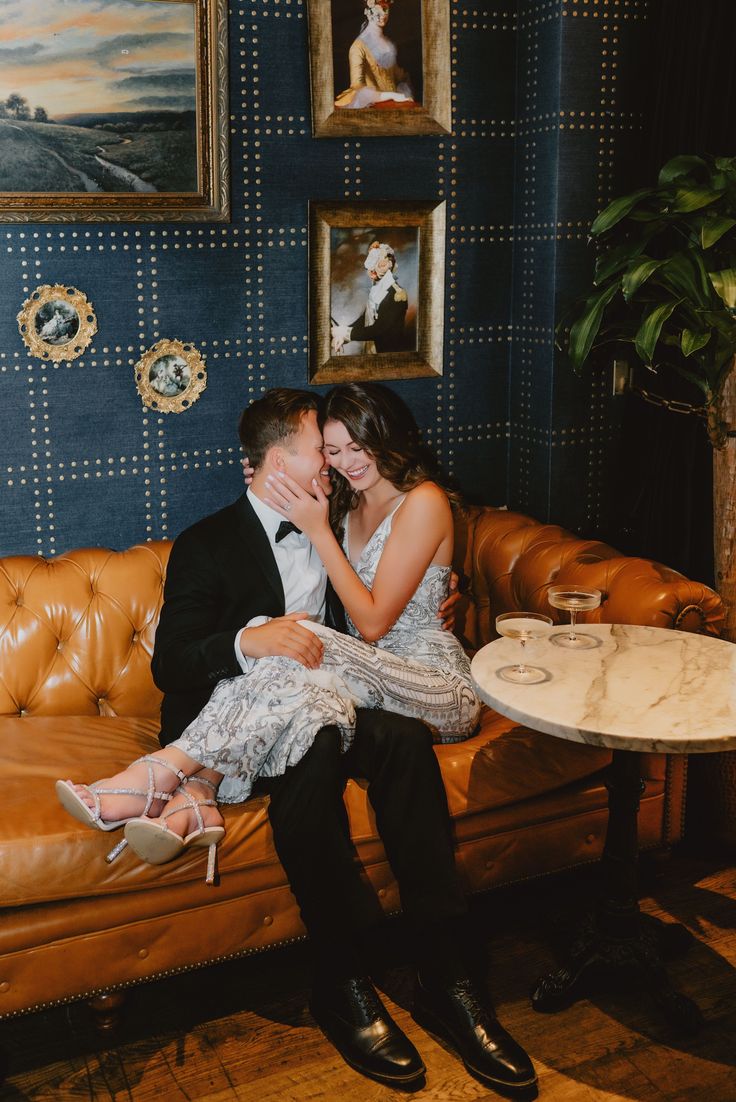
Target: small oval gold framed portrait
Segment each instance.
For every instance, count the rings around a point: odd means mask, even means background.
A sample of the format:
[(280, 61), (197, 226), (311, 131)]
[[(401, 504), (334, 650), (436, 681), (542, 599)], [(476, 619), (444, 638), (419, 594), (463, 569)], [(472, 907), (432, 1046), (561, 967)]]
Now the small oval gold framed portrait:
[(206, 386), (206, 365), (200, 353), (190, 344), (175, 340), (161, 340), (145, 352), (135, 367), (135, 378), (138, 391), (145, 405), (159, 412), (184, 412), (197, 400)]
[(20, 333), (31, 354), (55, 363), (74, 360), (84, 352), (97, 330), (97, 320), (93, 307), (84, 294), (75, 288), (57, 284), (39, 286), (24, 303), (17, 317)]

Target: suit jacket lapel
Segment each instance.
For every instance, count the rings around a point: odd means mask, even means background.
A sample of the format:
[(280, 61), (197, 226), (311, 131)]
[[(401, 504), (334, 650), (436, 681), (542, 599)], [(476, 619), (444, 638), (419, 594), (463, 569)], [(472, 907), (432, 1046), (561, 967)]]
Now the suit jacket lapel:
[(261, 570), (265, 581), (278, 600), (283, 612), (285, 608), (285, 599), (283, 586), (270, 542), (263, 527), (248, 500), (247, 495), (243, 494), (235, 504), (238, 518), (239, 535), (247, 550), (248, 562), (244, 565), (248, 570), (254, 565)]
[(327, 615), (327, 621), (328, 625), (343, 633), (347, 633), (347, 624), (343, 606), (328, 579), (326, 595)]

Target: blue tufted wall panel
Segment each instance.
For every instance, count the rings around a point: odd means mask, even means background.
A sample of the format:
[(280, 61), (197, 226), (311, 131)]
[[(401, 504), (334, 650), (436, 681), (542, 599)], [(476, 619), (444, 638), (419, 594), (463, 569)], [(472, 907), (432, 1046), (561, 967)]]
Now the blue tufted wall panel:
[(571, 300), (591, 281), (594, 254), (586, 244), (589, 222), (635, 175), (637, 143), (645, 121), (639, 90), (639, 58), (647, 12), (647, 0), (563, 0), (559, 3), (520, 0), (518, 15), (518, 57), (515, 210), (516, 243), (513, 288), (513, 336), (509, 371), (510, 409), (509, 500), (515, 507), (587, 534), (612, 534), (612, 479), (620, 436), (621, 400), (610, 396), (610, 372), (598, 372), (576, 377), (554, 347), (554, 325)]
[[(615, 186), (628, 132), (641, 124), (618, 75), (647, 11), (643, 0), (512, 0), (500, 6), (452, 3), (453, 136), (411, 139), (313, 140), (310, 135), (306, 18), (299, 0), (260, 0), (246, 7), (234, 2), (230, 22), (232, 225), (0, 225), (0, 498), (2, 509), (0, 553), (56, 554), (83, 543), (124, 547), (139, 540), (172, 536), (200, 516), (230, 501), (241, 489), (236, 432), (237, 411), (270, 385), (307, 385), (307, 200), (446, 197), (448, 203), (445, 368), (443, 377), (392, 384), (415, 411), (419, 425), (448, 468), (474, 498), (517, 506), (590, 531), (606, 519), (603, 471), (616, 430), (616, 413), (589, 382), (580, 382), (555, 360), (552, 337), (555, 312), (590, 270), (590, 257), (584, 246), (586, 224)], [(71, 364), (49, 365), (27, 355), (14, 316), (37, 284), (72, 284), (87, 294), (98, 315), (99, 330), (85, 354)], [(193, 342), (207, 359), (208, 389), (184, 415), (160, 415), (142, 407), (133, 382), (133, 366), (144, 349), (165, 336)], [(605, 37), (620, 37), (618, 69), (603, 69)]]

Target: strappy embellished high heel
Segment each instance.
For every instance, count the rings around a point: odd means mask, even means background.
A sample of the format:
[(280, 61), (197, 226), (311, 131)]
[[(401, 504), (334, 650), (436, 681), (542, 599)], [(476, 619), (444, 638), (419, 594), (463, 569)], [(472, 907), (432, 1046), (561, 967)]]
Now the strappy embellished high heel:
[[(69, 781), (58, 780), (55, 786), (56, 794), (64, 809), (78, 821), (95, 829), (106, 832), (121, 828), (136, 815), (118, 820), (103, 820), (100, 797), (106, 795), (120, 795), (137, 796), (145, 800), (142, 817), (147, 816), (154, 800), (169, 801), (174, 793), (157, 790), (153, 765), (161, 766), (176, 776), (179, 783), (175, 792), (187, 779), (185, 774), (154, 755), (146, 755), (134, 761), (131, 765), (146, 763), (148, 767), (148, 783), (146, 791), (130, 788), (107, 788), (95, 783), (88, 785), (81, 785), (92, 797), (95, 806), (90, 807), (76, 792)], [(123, 838), (105, 858), (109, 864), (125, 849), (127, 843)]]
[[(221, 826), (205, 827), (200, 807), (217, 807), (216, 799), (198, 799), (189, 790), (188, 785), (177, 788), (176, 793), (185, 796), (185, 806), (164, 811), (158, 822), (141, 817), (131, 819), (125, 826), (125, 839), (137, 855), (148, 863), (156, 865), (170, 861), (187, 849), (197, 847), (208, 847), (209, 851), (205, 881), (209, 885), (214, 885), (216, 870), (216, 849), (226, 830)], [(165, 820), (189, 809), (194, 811), (198, 826), (184, 838), (167, 827)], [(216, 793), (218, 787), (208, 780), (196, 777), (188, 779), (193, 783), (205, 786)]]

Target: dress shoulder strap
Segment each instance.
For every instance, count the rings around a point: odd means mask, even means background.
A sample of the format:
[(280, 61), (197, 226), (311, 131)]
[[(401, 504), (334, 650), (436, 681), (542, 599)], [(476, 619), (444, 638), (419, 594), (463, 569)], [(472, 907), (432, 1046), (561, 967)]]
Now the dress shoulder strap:
[(388, 515), (386, 519), (392, 518), (407, 498), (405, 493), (399, 500), (395, 507), (391, 511)]

